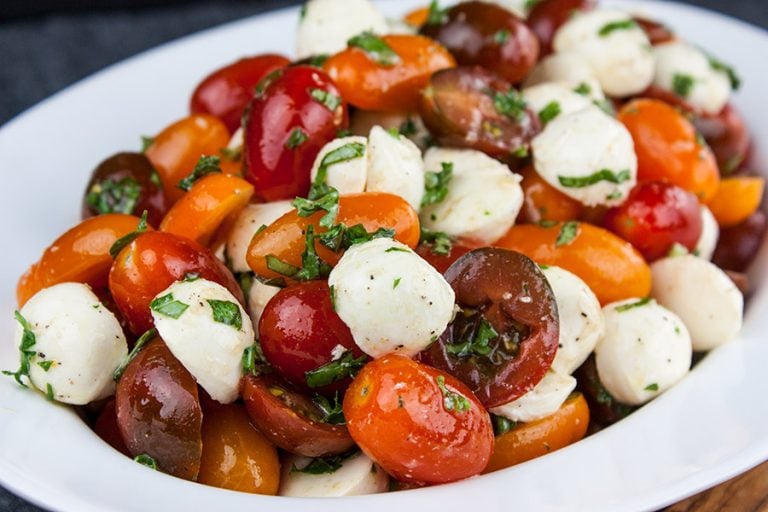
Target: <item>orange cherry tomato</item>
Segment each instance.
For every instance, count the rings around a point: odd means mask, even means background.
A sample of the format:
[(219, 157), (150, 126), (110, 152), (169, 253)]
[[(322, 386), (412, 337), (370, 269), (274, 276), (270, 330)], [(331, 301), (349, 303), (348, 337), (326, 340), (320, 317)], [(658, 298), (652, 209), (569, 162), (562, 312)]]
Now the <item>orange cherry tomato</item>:
[(520, 425), (495, 438), (494, 452), (484, 473), (492, 472), (531, 460), (574, 443), (582, 439), (586, 433), (589, 422), (589, 409), (586, 401), (580, 393), (575, 393), (562, 405), (559, 410), (552, 415), (537, 421)]
[(155, 137), (152, 143), (146, 150), (146, 155), (159, 174), (168, 203), (173, 205), (185, 192), (177, 187), (180, 181), (192, 172), (201, 156), (218, 156), (222, 148), (226, 147), (230, 139), (230, 135), (225, 124), (213, 115), (195, 114), (184, 118), (168, 126)]
[(759, 207), (762, 200), (765, 182), (764, 178), (739, 176), (723, 179), (715, 195), (707, 204), (721, 227), (731, 227), (739, 224), (751, 216)]
[(428, 20), (430, 8), (428, 7), (422, 7), (411, 11), (404, 16), (403, 21), (410, 26), (415, 28), (419, 28), (426, 23), (427, 19)]
[(524, 194), (524, 201), (519, 220), (523, 223), (537, 223), (543, 220), (556, 221), (566, 221), (579, 218), (582, 214), (584, 208), (580, 203), (562, 193), (547, 182), (534, 170), (533, 166), (527, 166), (521, 172), (523, 179), (521, 184)]
[(638, 160), (638, 180), (643, 181), (665, 181), (679, 186), (696, 195), (701, 201), (706, 202), (714, 196), (719, 185), (720, 177), (716, 160), (711, 150), (700, 138), (691, 122), (681, 113), (671, 106), (661, 101), (652, 99), (638, 99), (627, 104), (619, 111), (618, 118), (627, 128), (632, 135)]
[(404, 111), (416, 111), (420, 92), (427, 83), (431, 75), (438, 70), (455, 67), (455, 60), (443, 46), (429, 38), (417, 35), (388, 35), (381, 38), (399, 56), (399, 61), (393, 65), (383, 65), (378, 63), (360, 48), (351, 47), (329, 58), (324, 65), (325, 70), (335, 82), (345, 98), (350, 104), (365, 110)]
[(76, 282), (87, 283), (95, 289), (106, 288), (108, 273), (114, 259), (108, 251), (118, 239), (136, 230), (140, 219), (132, 215), (116, 214), (106, 214), (86, 219), (60, 236), (44, 252), (40, 260), (32, 266), (20, 279), (17, 286), (17, 300), (20, 308), (31, 297), (41, 289), (63, 282)]
[(220, 168), (225, 175), (231, 175), (239, 177), (242, 177), (243, 173), (242, 157), (239, 158), (234, 160), (227, 158), (222, 158), (220, 164)]
[(198, 482), (206, 485), (243, 492), (258, 494), (275, 495), (279, 487), (280, 466), (276, 449), (251, 423), (248, 415), (241, 404), (221, 405), (211, 401), (205, 403), (202, 427), (202, 452)]
[(176, 234), (194, 240), (203, 245), (208, 245), (212, 237), (222, 223), (227, 219), (235, 215), (247, 205), (254, 191), (253, 186), (248, 182), (238, 177), (220, 173), (206, 176), (195, 183), (192, 187), (167, 213), (160, 226), (160, 231)]
[(488, 413), (468, 388), (452, 376), (399, 355), (388, 355), (368, 363), (354, 379), (344, 398), (343, 409), (350, 434), (364, 452), (399, 481), (442, 484), (479, 474), (485, 467), (493, 449), (493, 432)]
[(554, 265), (559, 266), (579, 276), (590, 287), (602, 304), (629, 298), (649, 296), (651, 286), (651, 275), (649, 267), (643, 258), (632, 245), (606, 230), (586, 223), (568, 222), (546, 227), (538, 225), (515, 225), (495, 245), (499, 247), (521, 252), (540, 264)]
[[(413, 248), (417, 246), (420, 235), (420, 228), (418, 216), (411, 206), (399, 196), (386, 193), (370, 192), (343, 196), (339, 200), (339, 210), (336, 222), (350, 227), (361, 223), (369, 233), (381, 228), (390, 228), (395, 230), (395, 239)], [(300, 217), (295, 209), (286, 214), (259, 233), (255, 235), (249, 247), (246, 257), (248, 264), (257, 275), (268, 279), (286, 277), (267, 268), (266, 257), (270, 255), (299, 268), (302, 262), (301, 256), (306, 246), (306, 228), (312, 224), (315, 234), (323, 234), (327, 229), (318, 225), (325, 212), (319, 212), (307, 217)], [(334, 252), (315, 240), (315, 246), (318, 256), (331, 266), (335, 265), (341, 257), (342, 252)]]

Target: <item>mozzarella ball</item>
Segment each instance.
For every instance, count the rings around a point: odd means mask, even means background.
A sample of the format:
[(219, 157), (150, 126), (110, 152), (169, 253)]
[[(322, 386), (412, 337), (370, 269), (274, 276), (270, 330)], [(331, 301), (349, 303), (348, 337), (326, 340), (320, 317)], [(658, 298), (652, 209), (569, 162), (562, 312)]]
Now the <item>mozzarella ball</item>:
[[(214, 282), (202, 279), (191, 281), (177, 281), (157, 295), (151, 306), (151, 311), (156, 329), (172, 353), (214, 400), (224, 403), (231, 403), (238, 397), (239, 385), (242, 375), (242, 357), (245, 349), (254, 344), (255, 337), (250, 318), (234, 296), (224, 287)], [(174, 308), (167, 309), (157, 304), (165, 301), (173, 302)]]
[(720, 233), (719, 225), (711, 211), (706, 206), (701, 205), (702, 231), (695, 248), (695, 255), (708, 261), (712, 259), (716, 248)]
[(652, 83), (654, 74), (654, 58), (649, 39), (639, 25), (633, 22), (629, 14), (615, 9), (597, 9), (592, 11), (575, 15), (558, 30), (553, 41), (553, 46), (556, 52), (576, 52), (585, 57), (590, 69), (607, 95), (615, 97), (625, 97), (642, 92)]
[(303, 6), (303, 13), (297, 32), (297, 58), (301, 59), (317, 55), (325, 54), (332, 55), (345, 49), (349, 39), (365, 31), (370, 31), (377, 34), (385, 34), (389, 29), (385, 18), (376, 8), (370, 0), (310, 0)]
[(551, 367), (552, 370), (562, 375), (571, 375), (589, 356), (604, 333), (605, 327), (601, 306), (595, 295), (585, 282), (575, 275), (568, 271), (558, 267), (549, 266), (542, 269), (544, 274), (552, 289), (556, 300), (559, 319), (559, 347)]
[(344, 459), (341, 463), (341, 467), (331, 473), (314, 474), (304, 473), (299, 470), (305, 468), (314, 459), (293, 455), (284, 462), (278, 495), (293, 497), (335, 497), (373, 494), (387, 491), (389, 483), (388, 474), (361, 452)]
[(324, 158), (329, 153), (351, 143), (358, 143), (365, 146), (362, 156), (327, 166), (326, 184), (338, 190), (339, 194), (343, 195), (364, 192), (367, 179), (367, 160), (368, 142), (366, 137), (350, 136), (332, 140), (323, 147), (315, 159), (311, 172), (311, 179), (314, 181)]
[(654, 85), (679, 95), (692, 105), (700, 108), (705, 112), (713, 115), (719, 113), (728, 102), (731, 94), (731, 84), (728, 74), (723, 70), (716, 69), (710, 64), (711, 59), (700, 49), (688, 43), (678, 40), (655, 46), (654, 53), (656, 62), (655, 67)]
[(529, 0), (480, 0), (486, 3), (492, 3), (501, 6), (519, 17), (525, 19), (534, 4)]
[(690, 331), (694, 351), (707, 351), (733, 340), (741, 329), (743, 313), (743, 295), (726, 273), (710, 262), (692, 255), (683, 255), (659, 260), (651, 265), (652, 277), (652, 295), (656, 300), (679, 316)]
[(622, 124), (595, 106), (566, 115), (559, 116), (546, 125), (543, 131), (533, 139), (532, 146), (535, 168), (539, 175), (558, 190), (587, 206), (615, 206), (621, 204), (637, 182), (637, 160), (631, 135)]
[(408, 24), (404, 20), (397, 18), (388, 18), (386, 21), (387, 25), (387, 29), (386, 34), (414, 35), (418, 33), (418, 28)]
[(387, 238), (380, 238), (349, 248), (331, 272), (328, 281), (334, 292), (336, 313), (350, 329), (354, 340), (363, 352), (375, 358), (391, 353), (413, 356), (428, 346), (444, 331), (453, 315), (455, 295), (452, 289), (439, 272), (405, 245)]
[(422, 150), (426, 149), (427, 143), (430, 139), (430, 135), (418, 113), (407, 113), (378, 111), (356, 110), (350, 114), (350, 130), (352, 134), (366, 137), (375, 126), (380, 126), (386, 130), (397, 129), (402, 134), (417, 145)]
[(547, 82), (526, 88), (521, 92), (529, 108), (534, 112), (540, 115), (553, 105), (556, 105), (555, 115), (552, 119), (560, 115), (566, 115), (584, 109), (593, 105), (591, 99), (584, 95), (574, 92), (573, 89), (563, 82)]
[[(29, 377), (32, 385), (45, 393), (49, 393), (56, 401), (76, 405), (83, 405), (113, 395), (115, 388), (113, 372), (127, 356), (127, 345), (125, 336), (115, 315), (103, 305), (87, 285), (79, 283), (61, 283), (42, 290), (29, 299), (19, 312), (34, 334), (35, 344), (29, 348), (36, 353), (30, 359)], [(15, 346), (20, 347), (25, 328), (17, 320), (14, 340)]]
[(579, 53), (573, 51), (550, 54), (541, 60), (534, 68), (526, 79), (525, 84), (526, 88), (548, 82), (565, 83), (575, 91), (578, 91), (586, 97), (594, 101), (603, 101), (605, 97), (599, 82), (592, 71), (586, 58)]
[(516, 422), (529, 422), (542, 419), (557, 412), (576, 387), (576, 379), (568, 375), (562, 375), (550, 370), (535, 387), (516, 400), (498, 407), (491, 408), (489, 412)]
[(239, 127), (232, 136), (227, 146), (227, 149), (236, 151), (241, 150), (244, 144), (244, 131), (242, 127)]
[(606, 305), (603, 310), (606, 328), (604, 336), (599, 342), (595, 351), (598, 377), (608, 393), (620, 402), (629, 405), (641, 405), (673, 386), (687, 374), (690, 368), (692, 356), (691, 338), (682, 320), (673, 313), (651, 299), (629, 299)]
[(234, 272), (245, 272), (250, 270), (246, 260), (246, 255), (251, 241), (256, 233), (264, 226), (268, 226), (274, 222), (283, 215), (294, 209), (289, 200), (266, 203), (249, 204), (239, 213), (227, 236), (226, 247), (226, 252), (231, 268)]
[(444, 232), (451, 236), (466, 239), (484, 245), (488, 245), (496, 241), (512, 227), (523, 203), (523, 193), (520, 185), (521, 177), (515, 174), (504, 164), (478, 151), (472, 150), (437, 148), (432, 148), (424, 155), (425, 170), (436, 172), (441, 170), (441, 164), (445, 162), (453, 164), (453, 174), (448, 186), (447, 195), (441, 202), (426, 206), (420, 211), (420, 219), (423, 226), (432, 231)]
[(407, 138), (397, 134), (393, 134), (379, 126), (374, 126), (369, 133), (367, 159), (368, 165), (366, 190), (372, 192), (388, 192), (402, 197), (418, 212), (424, 189), (424, 167), (421, 152), (417, 146)]
[(263, 284), (255, 278), (248, 292), (248, 305), (250, 317), (253, 325), (257, 331), (260, 319), (267, 304), (282, 288), (274, 286)]

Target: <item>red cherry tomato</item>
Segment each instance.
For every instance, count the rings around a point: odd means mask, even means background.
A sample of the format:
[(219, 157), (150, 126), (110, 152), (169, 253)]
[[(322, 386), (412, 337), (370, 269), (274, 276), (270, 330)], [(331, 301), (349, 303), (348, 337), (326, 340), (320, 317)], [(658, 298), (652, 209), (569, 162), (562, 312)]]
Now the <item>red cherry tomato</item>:
[(526, 21), (528, 25), (538, 37), (541, 45), (541, 55), (543, 56), (552, 52), (552, 44), (555, 34), (560, 27), (568, 21), (575, 12), (592, 10), (597, 3), (593, 0), (541, 0), (535, 4), (534, 8), (530, 12)]
[(215, 71), (202, 80), (193, 93), (190, 102), (190, 114), (210, 114), (216, 116), (224, 122), (230, 133), (235, 132), (241, 124), (241, 120), (244, 109), (253, 97), (255, 89), (259, 82), (270, 73), (289, 64), (290, 60), (283, 56), (272, 54), (266, 54), (241, 59)]
[(314, 388), (308, 384), (305, 374), (331, 362), (334, 358), (334, 350), (351, 351), (356, 359), (364, 355), (354, 342), (350, 330), (334, 311), (327, 281), (312, 281), (284, 288), (271, 299), (264, 310), (259, 325), (259, 338), (264, 355), (269, 363), (287, 380), (301, 389), (327, 394), (345, 390), (351, 380), (347, 378), (329, 385)]
[(400, 355), (387, 355), (366, 365), (352, 383), (344, 399), (344, 412), (350, 432), (363, 451), (399, 481), (437, 484), (460, 480), (480, 473), (488, 463), (492, 452), (494, 439), (489, 415), (467, 387), (453, 377)]
[(667, 255), (675, 243), (681, 244), (691, 251), (695, 248), (701, 234), (702, 224), (699, 202), (693, 194), (677, 186), (659, 182), (645, 182), (635, 187), (623, 204), (608, 211), (603, 224), (609, 229), (631, 243), (648, 261), (654, 261)]
[(252, 101), (244, 126), (244, 152), (247, 171), (246, 178), (256, 186), (255, 196), (265, 201), (272, 201), (306, 195), (310, 182), (310, 172), (315, 158), (325, 144), (335, 138), (338, 130), (348, 127), (347, 107), (338, 89), (324, 71), (310, 66), (296, 66), (283, 69)]
[(216, 282), (226, 287), (240, 302), (244, 303), (242, 291), (229, 270), (206, 248), (188, 239), (168, 233), (158, 232), (147, 232), (140, 235), (120, 252), (115, 260), (109, 275), (109, 288), (115, 302), (135, 334), (140, 334), (151, 328), (153, 323), (149, 305), (155, 296), (176, 281), (182, 279), (188, 274), (196, 274), (200, 277)]
[(420, 355), (421, 361), (448, 372), (469, 386), (483, 405), (490, 408), (505, 404), (518, 398), (531, 389), (542, 379), (550, 367), (558, 347), (559, 323), (554, 294), (538, 266), (523, 254), (503, 249), (485, 248), (473, 251), (461, 258), (446, 271), (445, 277), (456, 293), (456, 302), (462, 309), (440, 338)]

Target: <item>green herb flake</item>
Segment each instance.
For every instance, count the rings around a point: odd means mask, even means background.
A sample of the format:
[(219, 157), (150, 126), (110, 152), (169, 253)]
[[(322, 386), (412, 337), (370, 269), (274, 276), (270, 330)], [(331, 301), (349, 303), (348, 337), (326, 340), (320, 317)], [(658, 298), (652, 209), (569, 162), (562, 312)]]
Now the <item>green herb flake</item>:
[(729, 79), (733, 90), (738, 90), (741, 86), (741, 79), (733, 67), (710, 55), (708, 55), (708, 59), (710, 67), (714, 70), (726, 73)]
[(437, 255), (446, 256), (450, 254), (452, 247), (452, 240), (450, 236), (443, 232), (433, 232), (421, 227), (420, 238), (419, 244), (429, 244), (432, 248), (432, 252)]
[(449, 162), (441, 162), (442, 171), (438, 172), (429, 171), (425, 173), (425, 191), (421, 201), (421, 206), (424, 207), (432, 204), (436, 204), (442, 202), (448, 194), (448, 188), (453, 176), (453, 163)]
[(346, 350), (340, 358), (305, 373), (305, 378), (307, 385), (311, 388), (319, 388), (349, 377), (354, 377), (357, 373), (366, 363), (368, 359), (365, 355), (355, 359), (353, 351)]
[(538, 5), (541, 1), (542, 0), (526, 0), (525, 5), (524, 3), (524, 8), (526, 12), (529, 12)]
[(243, 150), (242, 146), (238, 146), (233, 148), (227, 147), (223, 148), (219, 150), (220, 154), (229, 161), (234, 162), (240, 162), (243, 154)]
[(54, 401), (55, 399), (54, 388), (53, 390), (52, 384), (48, 383), (46, 385), (46, 399), (49, 401)]
[(511, 153), (512, 156), (521, 159), (529, 157), (530, 151), (527, 145), (523, 144), (517, 148), (513, 151)]
[(240, 309), (238, 305), (230, 301), (211, 299), (207, 299), (206, 302), (211, 306), (213, 318), (215, 322), (234, 327), (238, 332), (242, 327), (242, 317)]
[(396, 278), (395, 278), (393, 282), (393, 289), (396, 289), (399, 285), (401, 281), (402, 278), (400, 277)]
[(683, 98), (688, 98), (695, 84), (695, 80), (691, 75), (685, 74), (676, 73), (673, 77), (673, 84), (672, 86), (674, 93)]
[(368, 57), (378, 64), (385, 67), (390, 67), (400, 62), (400, 58), (388, 44), (383, 40), (368, 30), (348, 40), (348, 46), (360, 49), (366, 53)]
[(606, 196), (606, 200), (610, 201), (618, 199), (620, 199), (623, 197), (623, 193), (619, 190), (615, 190)]
[(120, 213), (132, 215), (142, 192), (142, 186), (133, 178), (127, 177), (117, 181), (109, 179), (93, 184), (86, 195), (86, 203), (94, 210), (100, 214)]
[(443, 402), (445, 410), (452, 412), (454, 411), (460, 414), (467, 412), (471, 406), (469, 399), (461, 394), (448, 389), (445, 384), (445, 377), (442, 375), (438, 375), (436, 379), (437, 384), (444, 397)]
[(342, 405), (338, 391), (337, 391), (332, 402), (327, 398), (317, 394), (313, 397), (312, 401), (318, 408), (322, 412), (323, 416), (318, 419), (325, 424), (340, 425), (345, 424), (345, 418), (343, 414)]
[(330, 92), (323, 89), (313, 88), (309, 90), (311, 98), (326, 107), (330, 112), (335, 112), (337, 108), (341, 105), (341, 101), (340, 97)]
[(667, 254), (667, 257), (675, 257), (682, 256), (690, 254), (689, 253), (688, 249), (683, 245), (677, 242), (672, 245), (672, 246)]
[(331, 188), (326, 194), (316, 199), (307, 199), (298, 197), (291, 203), (297, 210), (299, 217), (308, 217), (320, 211), (324, 211), (327, 213), (319, 220), (319, 225), (326, 228), (332, 228), (338, 213), (339, 203), (339, 194), (336, 189)]
[(220, 165), (220, 158), (217, 156), (206, 156), (201, 156), (192, 172), (178, 183), (177, 187), (182, 190), (189, 191), (198, 180), (209, 174), (220, 173), (222, 172)]
[(402, 122), (398, 129), (401, 135), (407, 136), (411, 136), (416, 134), (418, 130), (416, 125), (412, 118), (408, 117), (405, 121)]
[(428, 25), (442, 25), (447, 21), (448, 17), (447, 13), (448, 9), (441, 9), (437, 0), (431, 0), (429, 7), (427, 17), (425, 24)]
[(505, 29), (501, 29), (493, 34), (493, 40), (497, 45), (502, 45), (509, 41), (511, 35), (509, 31)]
[(394, 138), (394, 139), (399, 140), (401, 135), (398, 128), (396, 127), (392, 127), (387, 130), (388, 134)]
[(134, 241), (139, 235), (145, 232), (148, 228), (147, 219), (148, 213), (145, 209), (140, 219), (136, 230), (116, 240), (110, 248), (109, 253), (112, 258), (117, 258), (118, 254), (128, 245)]
[(308, 4), (304, 3), (300, 8), (299, 17), (301, 22), (302, 21), (305, 19), (307, 12), (308, 8)]
[(153, 137), (145, 136), (141, 136), (141, 153), (146, 153), (147, 150), (154, 144), (155, 138)]
[(618, 313), (626, 312), (627, 311), (644, 306), (648, 304), (652, 301), (652, 298), (648, 297), (629, 303), (624, 304), (615, 308), (615, 311)]
[(257, 340), (254, 344), (246, 348), (243, 352), (241, 360), (241, 366), (244, 374), (258, 376), (270, 372), (270, 367), (264, 355), (260, 344)]
[(308, 140), (308, 135), (299, 127), (295, 127), (291, 132), (288, 139), (285, 144), (286, 149), (295, 149), (304, 143)]
[(487, 357), (493, 350), (491, 342), (499, 337), (499, 334), (487, 320), (483, 318), (464, 340), (456, 343), (445, 344), (446, 352), (457, 357), (462, 358), (477, 356)]
[(638, 28), (638, 24), (632, 19), (627, 19), (618, 21), (610, 22), (606, 24), (600, 29), (598, 33), (600, 37), (607, 37), (614, 32), (620, 30), (627, 30), (631, 29)]
[(515, 428), (517, 424), (513, 421), (506, 418), (502, 416), (491, 414), (491, 419), (495, 437), (497, 437), (502, 435), (506, 433)]
[(293, 277), (301, 269), (288, 263), (281, 260), (273, 255), (267, 255), (265, 258), (267, 268), (272, 271), (287, 277)]
[[(272, 72), (267, 75), (255, 86), (254, 91), (254, 96), (258, 98), (262, 97), (266, 89), (277, 79), (282, 76), (283, 72), (281, 69), (279, 69)], [(245, 113), (244, 111), (244, 118), (248, 115), (247, 108)]]
[(316, 200), (330, 193), (334, 189), (326, 184), (328, 168), (336, 164), (346, 162), (354, 159), (361, 158), (365, 155), (366, 145), (356, 142), (351, 142), (327, 153), (321, 160), (316, 177), (311, 186), (308, 196), (308, 200)]
[(37, 362), (37, 365), (41, 368), (47, 373), (50, 369), (55, 363), (55, 361), (51, 360), (45, 360)]
[(506, 93), (488, 89), (487, 93), (493, 100), (495, 109), (501, 114), (518, 121), (522, 121), (525, 117), (527, 105), (522, 95), (516, 89), (511, 89)]
[(586, 96), (590, 95), (592, 92), (592, 88), (588, 83), (584, 82), (581, 82), (574, 90), (574, 92), (581, 95)]
[(616, 184), (620, 184), (631, 179), (631, 175), (628, 169), (620, 171), (617, 174), (609, 169), (603, 169), (588, 176), (570, 177), (572, 176), (558, 176), (558, 181), (562, 186), (570, 188), (583, 188), (594, 185), (602, 181), (605, 181)]
[(1, 374), (11, 376), (15, 379), (17, 383), (23, 387), (28, 387), (21, 379), (23, 375), (29, 378), (29, 373), (31, 365), (31, 359), (37, 354), (33, 349), (36, 343), (36, 337), (28, 321), (23, 317), (19, 311), (14, 311), (14, 317), (22, 328), (22, 336), (19, 348), (20, 356), (20, 367), (16, 372), (4, 371)]
[(645, 391), (655, 392), (659, 390), (659, 385), (656, 383), (651, 383), (644, 388)]
[(302, 473), (316, 475), (333, 473), (337, 470), (342, 467), (344, 460), (357, 453), (357, 449), (338, 455), (313, 458), (310, 463), (299, 469), (295, 464), (290, 468), (290, 473)]
[(399, 247), (390, 247), (383, 252), (387, 253), (394, 252), (398, 252), (411, 253), (412, 251), (408, 249)]
[(539, 118), (543, 124), (547, 124), (561, 113), (561, 107), (558, 101), (552, 101), (545, 106), (539, 113)]
[(330, 299), (331, 305), (333, 311), (336, 311), (336, 290), (334, 285), (330, 285), (329, 288)]
[(130, 352), (127, 356), (114, 371), (112, 375), (115, 382), (119, 381), (127, 367), (150, 340), (152, 340), (157, 334), (156, 329), (152, 328), (141, 335)]
[(138, 463), (148, 467), (154, 470), (158, 470), (158, 464), (154, 458), (146, 454), (140, 454), (134, 458), (134, 461)]
[(169, 294), (154, 299), (150, 304), (150, 309), (162, 315), (170, 318), (177, 319), (188, 309), (189, 305), (174, 299), (173, 294), (169, 292)]
[(579, 232), (579, 223), (575, 221), (568, 221), (563, 224), (556, 240), (555, 245), (557, 247), (561, 247), (569, 244), (578, 236)]
[(550, 228), (555, 226), (559, 223), (558, 222), (553, 220), (543, 219), (538, 222), (539, 227)]

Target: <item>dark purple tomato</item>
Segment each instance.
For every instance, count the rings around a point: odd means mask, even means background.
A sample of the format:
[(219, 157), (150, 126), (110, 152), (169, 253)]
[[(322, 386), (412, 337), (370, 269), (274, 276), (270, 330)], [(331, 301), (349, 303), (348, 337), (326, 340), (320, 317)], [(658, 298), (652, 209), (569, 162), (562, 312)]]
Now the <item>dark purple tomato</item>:
[(538, 37), (540, 43), (541, 55), (544, 56), (552, 52), (552, 43), (556, 32), (563, 25), (577, 12), (591, 10), (595, 8), (596, 4), (595, 0), (541, 0), (535, 4), (526, 21), (528, 25)]
[(766, 216), (762, 211), (758, 211), (741, 223), (733, 227), (722, 229), (713, 258), (713, 262), (720, 267), (727, 270), (738, 272), (745, 272), (756, 256), (763, 242), (768, 226)]
[(746, 161), (750, 151), (751, 139), (749, 131), (743, 118), (732, 104), (727, 104), (721, 112), (715, 115), (700, 114), (693, 118), (694, 125), (703, 136), (715, 155), (722, 175), (727, 176), (738, 174), (745, 169), (743, 165)]
[(657, 21), (645, 17), (635, 16), (634, 19), (637, 24), (642, 28), (652, 45), (657, 45), (672, 41), (676, 39), (676, 36), (669, 27)]
[(637, 408), (617, 402), (607, 391), (599, 379), (594, 355), (591, 355), (575, 373), (578, 384), (578, 389), (585, 397), (589, 406), (590, 418), (590, 426), (593, 431), (602, 429), (624, 418), (633, 412)]

